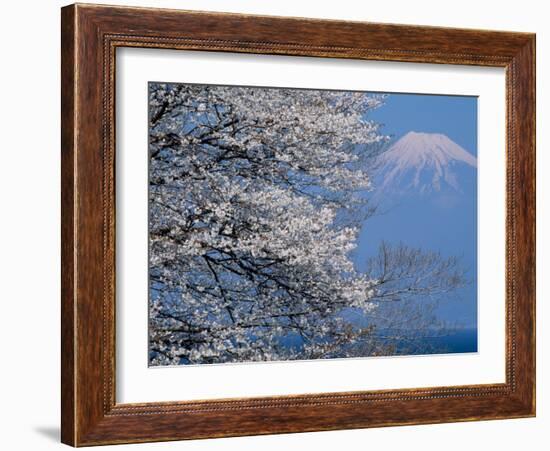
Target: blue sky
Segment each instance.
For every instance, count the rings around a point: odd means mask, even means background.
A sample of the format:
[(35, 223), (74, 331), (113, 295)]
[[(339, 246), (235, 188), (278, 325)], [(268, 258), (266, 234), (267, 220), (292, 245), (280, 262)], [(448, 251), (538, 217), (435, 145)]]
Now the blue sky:
[[(393, 243), (402, 242), (408, 245), (441, 252), (443, 256), (458, 256), (468, 271), (469, 285), (458, 292), (460, 299), (443, 301), (437, 311), (440, 319), (471, 328), (477, 327), (477, 211), (476, 180), (466, 181), (465, 192), (459, 205), (453, 208), (439, 208), (423, 199), (405, 201), (388, 211), (367, 220), (364, 224), (359, 238), (356, 259), (362, 259), (369, 255), (374, 255), (382, 239)], [(406, 94), (391, 94), (384, 105), (370, 114), (369, 118), (384, 125), (382, 133), (390, 135), (394, 141), (411, 131), (444, 134), (475, 156), (477, 156), (477, 97)], [(360, 261), (356, 260), (356, 264), (361, 265)]]
[(467, 96), (457, 96), (406, 94), (390, 94), (382, 107), (371, 112), (369, 118), (384, 125), (383, 133), (394, 135), (397, 139), (410, 131), (446, 134), (449, 138), (466, 149), (470, 153), (477, 156), (477, 97)]

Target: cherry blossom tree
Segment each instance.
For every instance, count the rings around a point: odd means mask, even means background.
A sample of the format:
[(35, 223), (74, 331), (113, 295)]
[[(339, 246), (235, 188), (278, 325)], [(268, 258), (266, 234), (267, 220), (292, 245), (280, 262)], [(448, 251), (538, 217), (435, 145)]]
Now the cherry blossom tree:
[[(382, 304), (447, 292), (464, 281), (454, 260), (406, 248), (383, 245), (379, 256), (369, 262), (367, 271), (358, 272), (349, 256), (355, 247), (360, 224), (371, 211), (366, 193), (371, 188), (367, 171), (372, 158), (388, 139), (380, 133), (378, 124), (367, 119), (369, 111), (382, 105), (384, 96), (353, 92), (149, 83), (149, 104), (150, 364), (159, 365), (326, 358), (386, 354), (392, 351), (374, 335)], [(351, 312), (367, 320), (353, 321)]]

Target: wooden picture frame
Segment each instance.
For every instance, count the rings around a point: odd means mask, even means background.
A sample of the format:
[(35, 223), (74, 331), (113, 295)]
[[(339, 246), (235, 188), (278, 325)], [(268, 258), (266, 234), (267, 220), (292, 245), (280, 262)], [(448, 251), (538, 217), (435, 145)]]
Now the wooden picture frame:
[[(77, 446), (342, 429), (447, 422), (527, 417), (535, 416), (535, 34), (366, 23), (76, 4), (62, 8), (62, 372), (62, 442)], [(274, 397), (132, 404), (118, 404), (115, 399), (115, 165), (115, 50), (119, 47), (137, 47), (338, 58), (503, 67), (506, 71), (506, 383), (500, 384), (390, 390)]]

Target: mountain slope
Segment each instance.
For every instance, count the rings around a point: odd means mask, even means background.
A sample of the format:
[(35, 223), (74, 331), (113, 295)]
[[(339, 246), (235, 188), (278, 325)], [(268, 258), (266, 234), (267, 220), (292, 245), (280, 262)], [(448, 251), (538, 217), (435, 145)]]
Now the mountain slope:
[(377, 162), (377, 188), (384, 192), (390, 191), (397, 192), (401, 191), (425, 193), (447, 191), (463, 192), (463, 182), (470, 183), (477, 167), (477, 161), (475, 157), (443, 134), (435, 133), (427, 133), (409, 132), (390, 147), (387, 151), (380, 155)]

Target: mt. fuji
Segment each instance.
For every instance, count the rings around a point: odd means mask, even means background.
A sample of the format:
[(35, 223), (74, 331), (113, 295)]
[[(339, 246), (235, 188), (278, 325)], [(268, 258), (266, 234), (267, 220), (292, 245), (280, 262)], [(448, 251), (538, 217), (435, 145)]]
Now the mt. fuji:
[(447, 192), (462, 193), (475, 185), (475, 175), (477, 164), (477, 158), (454, 142), (445, 135), (438, 133), (422, 133), (411, 131), (398, 140), (386, 151), (378, 157), (376, 165), (376, 188), (381, 192), (405, 193), (412, 194), (443, 193)]

